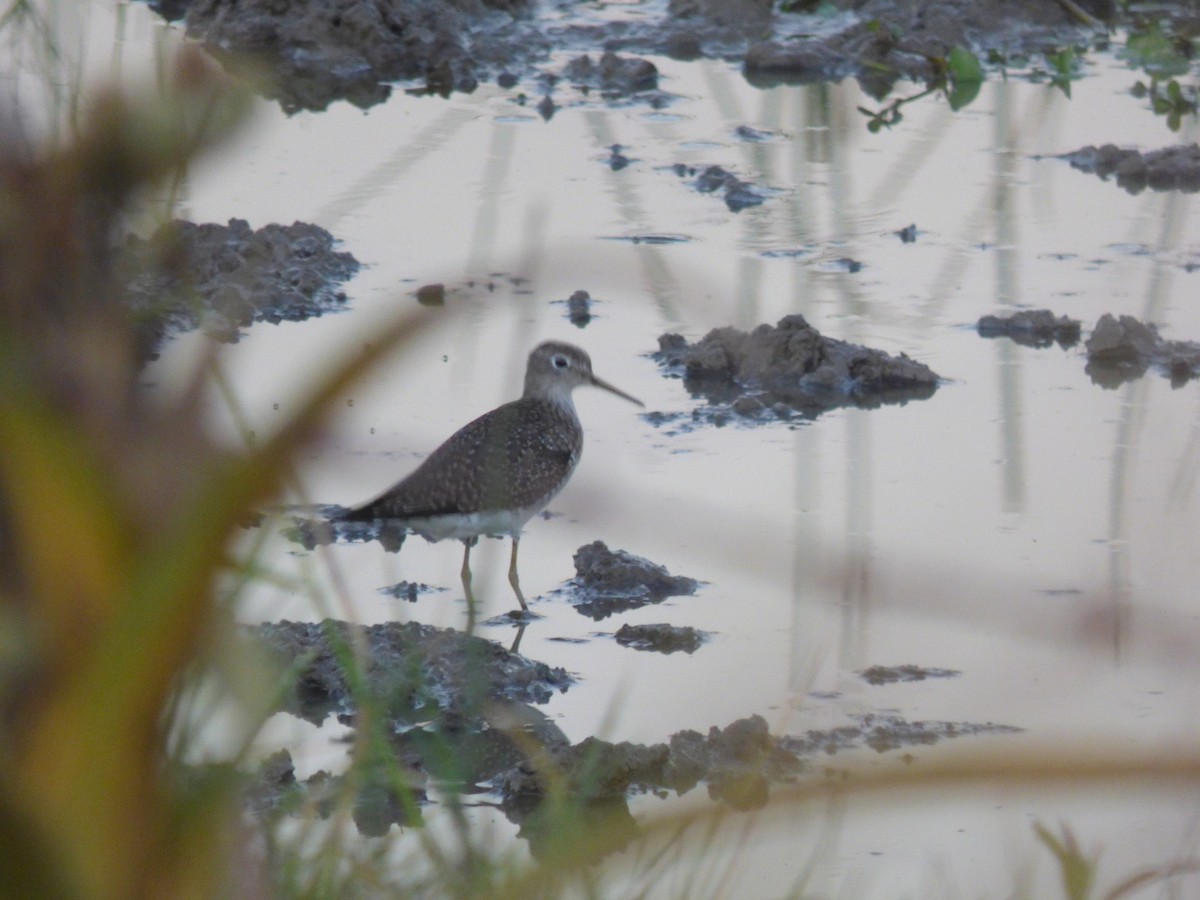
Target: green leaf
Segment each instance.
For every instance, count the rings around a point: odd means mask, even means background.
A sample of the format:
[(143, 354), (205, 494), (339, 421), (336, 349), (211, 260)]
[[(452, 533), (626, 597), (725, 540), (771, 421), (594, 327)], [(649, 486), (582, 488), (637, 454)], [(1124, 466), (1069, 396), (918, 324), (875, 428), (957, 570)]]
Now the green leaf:
[(974, 54), (962, 47), (956, 46), (947, 57), (946, 62), (950, 83), (950, 89), (947, 94), (948, 101), (952, 110), (960, 110), (972, 102), (977, 96), (984, 78), (984, 70), (979, 60)]
[(971, 103), (979, 93), (981, 86), (981, 82), (977, 81), (960, 82), (955, 80), (947, 95), (951, 110), (958, 111)]
[(960, 46), (955, 46), (947, 57), (947, 67), (951, 81), (957, 84), (973, 82), (978, 86), (984, 79), (984, 70), (978, 58), (970, 51)]
[(1187, 73), (1189, 67), (1188, 55), (1180, 50), (1178, 41), (1164, 32), (1156, 21), (1144, 32), (1132, 35), (1128, 39), (1124, 50), (1121, 55), (1153, 76), (1166, 77)]

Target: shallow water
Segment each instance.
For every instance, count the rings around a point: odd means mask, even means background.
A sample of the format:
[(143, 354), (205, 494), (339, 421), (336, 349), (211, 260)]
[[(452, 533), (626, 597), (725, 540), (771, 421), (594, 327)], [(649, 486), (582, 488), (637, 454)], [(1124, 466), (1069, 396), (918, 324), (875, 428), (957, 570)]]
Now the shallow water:
[[(1175, 388), (1155, 372), (1114, 390), (1091, 383), (1081, 347), (1032, 349), (975, 334), (976, 318), (1015, 307), (1047, 307), (1092, 325), (1105, 311), (1155, 322), (1170, 339), (1200, 339), (1200, 310), (1194, 302), (1200, 246), (1191, 195), (1125, 191), (1051, 157), (1094, 142), (1154, 149), (1194, 137), (1172, 132), (1128, 91), (1138, 75), (1112, 56), (1095, 56), (1068, 99), (1054, 86), (991, 77), (974, 103), (955, 115), (939, 97), (910, 104), (900, 126), (870, 135), (856, 106), (878, 107), (852, 83), (757, 90), (726, 62), (653, 59), (674, 102), (663, 110), (573, 98), (548, 123), (493, 84), (446, 101), (403, 94), (366, 113), (345, 104), (288, 118), (264, 100), (244, 137), (194, 170), (181, 211), (194, 221), (316, 222), (370, 267), (347, 286), (351, 311), (302, 323), (255, 326), (223, 355), (242, 418), (265, 431), (295, 403), (296, 386), (410, 305), (420, 284), (446, 283), (443, 323), (346, 399), (343, 415), (299, 463), (304, 502), (357, 503), (397, 480), (462, 423), (519, 393), (526, 353), (542, 338), (568, 339), (588, 349), (598, 374), (661, 412), (689, 412), (697, 403), (647, 357), (666, 330), (694, 339), (721, 325), (749, 328), (798, 311), (826, 335), (914, 356), (947, 379), (931, 400), (873, 410), (841, 410), (808, 422), (682, 429), (655, 426), (623, 401), (596, 390), (575, 396), (588, 438), (580, 469), (522, 541), (521, 582), (540, 618), (523, 635), (522, 653), (579, 674), (580, 683), (544, 707), (569, 737), (652, 742), (761, 713), (778, 735), (843, 724), (850, 713), (895, 710), (907, 718), (1018, 725), (1024, 733), (991, 738), (1000, 753), (1035, 752), (1055, 741), (1127, 751), (1197, 743), (1197, 474), (1200, 469), (1200, 385)], [(1052, 885), (1049, 856), (1034, 844), (1030, 821), (1070, 822), (1086, 847), (1101, 842), (1109, 880), (1195, 847), (1196, 804), (1184, 795), (976, 789), (934, 798), (863, 800), (787, 829), (756, 828), (753, 854), (736, 857), (738, 896), (773, 896), (793, 883), (812, 852), (820, 857), (809, 892), (858, 897), (1005, 895), (1035, 858), (1039, 885)], [(460, 544), (409, 541), (398, 556), (373, 545), (338, 545), (313, 556), (278, 537), (267, 561), (281, 572), (303, 572), (313, 590), (260, 585), (239, 610), (244, 622), (340, 616), (370, 623), (404, 618), (461, 628)], [(595, 623), (549, 592), (573, 575), (572, 552), (596, 538), (706, 582), (699, 593)], [(274, 720), (260, 743), (269, 751), (288, 744), (300, 776), (345, 765), (340, 729)], [(620, 624), (666, 621), (714, 634), (694, 655), (639, 653), (611, 640)], [(722, 166), (773, 195), (738, 214), (671, 171), (674, 164)], [(483, 618), (509, 610), (507, 541), (484, 541), (472, 557)], [(959, 678), (870, 687), (853, 673), (868, 666), (907, 664), (961, 670)], [(167, 392), (203, 338), (178, 338), (146, 374), (152, 390)], [(403, 579), (446, 587), (411, 604), (377, 592)], [(583, 288), (596, 300), (586, 329), (572, 326), (561, 301)], [(163, 31), (133, 5), (126, 40)], [(862, 750), (853, 762), (903, 768), (902, 756)], [(214, 396), (214, 424), (238, 440), (229, 410)], [(517, 830), (495, 813), (480, 811), (503, 844)], [(605, 165), (614, 142), (635, 162), (618, 172)], [(738, 139), (739, 125), (770, 133), (763, 142)], [(658, 810), (662, 800), (638, 797), (634, 814)], [(906, 244), (894, 233), (913, 222), (918, 240)], [(509, 642), (510, 628), (482, 628), (483, 635)]]

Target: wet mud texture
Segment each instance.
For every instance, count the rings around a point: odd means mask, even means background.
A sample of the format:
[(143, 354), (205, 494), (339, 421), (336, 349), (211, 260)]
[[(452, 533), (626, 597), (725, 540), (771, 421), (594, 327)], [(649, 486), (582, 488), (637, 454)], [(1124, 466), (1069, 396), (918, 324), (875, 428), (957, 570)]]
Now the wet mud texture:
[(703, 644), (708, 637), (706, 633), (689, 626), (675, 626), (665, 623), (633, 625), (626, 623), (615, 633), (615, 640), (623, 646), (638, 650), (656, 652), (668, 655), (677, 652), (692, 654)]
[(573, 558), (577, 575), (554, 593), (564, 594), (579, 613), (599, 621), (618, 613), (660, 603), (668, 597), (694, 594), (702, 582), (685, 576), (671, 575), (665, 567), (622, 550), (611, 550), (600, 540), (579, 548)]
[(323, 817), (333, 814), (336, 799), (347, 790), (354, 791), (353, 818), (362, 835), (381, 836), (393, 825), (421, 825), (429, 782), (455, 783), (461, 791), (493, 793), (507, 818), (519, 824), (534, 856), (539, 858), (556, 837), (540, 828), (539, 809), (553, 790), (566, 791), (585, 819), (603, 820), (613, 843), (596, 847), (597, 858), (618, 849), (638, 833), (627, 804), (630, 794), (671, 791), (683, 795), (703, 783), (710, 798), (738, 810), (760, 809), (768, 800), (773, 786), (792, 783), (805, 776), (840, 777), (832, 757), (863, 748), (882, 753), (976, 735), (1014, 733), (1021, 729), (992, 723), (912, 722), (893, 715), (865, 714), (840, 727), (792, 736), (772, 736), (763, 717), (754, 715), (702, 733), (686, 729), (657, 744), (612, 743), (591, 737), (573, 745), (551, 721), (519, 704), (490, 708), (487, 721), (474, 729), (411, 728), (390, 738), (392, 757), (354, 766), (355, 783), (321, 770), (302, 782), (296, 778), (291, 756), (285, 749), (270, 756), (247, 782), (247, 807), (258, 816), (277, 817), (314, 808)]
[[(792, 315), (780, 320), (776, 326), (762, 325), (750, 333), (727, 327), (714, 330), (692, 345), (678, 334), (665, 334), (659, 338), (660, 349), (654, 356), (668, 373), (682, 378), (692, 396), (707, 400), (709, 405), (696, 409), (690, 417), (692, 423), (723, 425), (736, 417), (750, 422), (784, 420), (799, 416), (810, 420), (829, 410), (847, 406), (870, 408), (928, 398), (935, 392), (940, 379), (929, 367), (902, 354), (895, 355), (823, 336), (800, 315)], [(651, 412), (645, 416), (654, 424), (671, 424), (685, 417)]]
[[(370, 703), (371, 719), (388, 737), (385, 751), (372, 741), (355, 742), (355, 753), (377, 754), (356, 761), (353, 785), (321, 771), (301, 783), (285, 750), (268, 758), (247, 786), (247, 806), (259, 816), (276, 816), (311, 807), (328, 816), (346, 790), (354, 791), (353, 817), (362, 834), (381, 835), (393, 824), (419, 825), (428, 783), (452, 784), (462, 791), (495, 793), (506, 816), (519, 824), (535, 855), (553, 838), (537, 829), (538, 809), (553, 787), (564, 785), (587, 815), (612, 816), (631, 825), (626, 798), (632, 793), (673, 791), (681, 795), (704, 783), (711, 798), (741, 810), (761, 807), (774, 785), (793, 781), (819, 760), (827, 775), (834, 755), (864, 747), (879, 753), (972, 735), (1018, 731), (993, 723), (912, 722), (893, 715), (865, 714), (837, 728), (780, 736), (771, 736), (765, 719), (756, 715), (702, 733), (686, 729), (657, 744), (612, 743), (589, 737), (573, 745), (557, 725), (533, 706), (572, 684), (568, 674), (509, 652), (493, 643), (452, 631), (411, 623), (364, 627), (330, 620), (320, 623), (282, 622), (243, 628), (243, 637), (266, 650), (290, 676), (279, 698), (280, 709), (319, 725), (332, 714), (345, 724), (357, 727), (362, 703)], [(867, 669), (859, 675), (876, 684), (956, 674), (912, 666)], [(354, 691), (345, 665), (353, 657), (352, 642), (365, 650), (360, 687)]]
[(1006, 337), (1021, 345), (1038, 348), (1047, 347), (1056, 342), (1063, 348), (1069, 348), (1078, 343), (1081, 333), (1081, 321), (1062, 316), (1057, 317), (1049, 309), (1035, 310), (1022, 310), (1007, 316), (985, 315), (978, 320), (977, 329), (980, 336), (987, 338)]
[[(870, 95), (881, 98), (899, 78), (929, 81), (953, 46), (1025, 54), (1083, 43), (1097, 31), (1052, 0), (842, 0), (781, 12), (771, 0), (669, 0), (654, 13), (614, 20), (595, 15), (589, 5), (542, 5), (530, 0), (321, 0), (300, 4), (261, 0), (157, 0), (151, 4), (168, 20), (183, 20), (188, 34), (234, 69), (250, 58), (272, 77), (267, 91), (288, 111), (319, 110), (342, 98), (364, 109), (387, 99), (395, 82), (415, 84), (414, 90), (443, 95), (474, 90), (481, 81), (494, 78), (507, 89), (536, 84), (552, 116), (554, 73), (542, 70), (552, 50), (662, 54), (684, 59), (704, 57), (742, 61), (747, 79), (759, 85), (858, 78)], [(644, 77), (623, 77), (616, 94), (648, 90), (648, 62), (637, 62)], [(1102, 18), (1112, 13), (1112, 4), (1103, 0), (1080, 0), (1081, 6)], [(842, 11), (840, 16), (829, 16), (829, 7)]]
[(1099, 147), (1089, 146), (1062, 156), (1074, 168), (1097, 175), (1103, 179), (1115, 178), (1117, 184), (1131, 194), (1137, 195), (1147, 188), (1156, 191), (1178, 190), (1189, 193), (1200, 191), (1200, 146), (1195, 144), (1174, 146), (1144, 153), (1131, 149), (1122, 149), (1109, 144)]
[(231, 219), (227, 225), (199, 224), (178, 220), (165, 224), (151, 238), (130, 237), (121, 250), (118, 263), (124, 287), (124, 299), (135, 315), (143, 358), (155, 358), (163, 341), (173, 334), (203, 327), (220, 340), (235, 342), (243, 329), (256, 322), (298, 321), (345, 308), (347, 296), (337, 287), (355, 274), (361, 265), (350, 253), (336, 250), (333, 235), (319, 226), (298, 222), (286, 226), (272, 223), (254, 231), (245, 220)]
[(1154, 325), (1144, 324), (1132, 316), (1103, 314), (1085, 344), (1087, 355), (1086, 371), (1094, 383), (1107, 388), (1114, 388), (1142, 376), (1151, 368), (1155, 368), (1171, 379), (1172, 385), (1181, 386), (1200, 374), (1200, 343), (1189, 341), (1175, 341), (1162, 339)]
[(332, 620), (315, 623), (283, 621), (245, 628), (245, 635), (284, 667), (299, 666), (296, 678), (281, 700), (281, 710), (318, 725), (332, 714), (345, 724), (353, 724), (357, 708), (345, 662), (354, 658), (353, 646), (359, 641), (365, 652), (362, 675), (363, 688), (389, 720), (397, 724), (438, 720), (444, 723), (474, 722), (480, 718), (481, 704), (497, 702), (546, 703), (555, 692), (565, 692), (574, 680), (563, 668), (551, 667), (510, 652), (492, 642), (451, 630), (410, 622), (359, 626)]

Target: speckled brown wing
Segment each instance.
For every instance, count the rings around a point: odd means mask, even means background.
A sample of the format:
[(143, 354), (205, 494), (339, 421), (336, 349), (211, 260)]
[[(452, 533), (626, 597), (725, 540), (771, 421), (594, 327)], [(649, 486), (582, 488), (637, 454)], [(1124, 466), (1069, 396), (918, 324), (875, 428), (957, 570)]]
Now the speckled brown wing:
[(500, 407), (470, 422), (441, 445), (410, 475), (376, 499), (346, 514), (347, 519), (411, 518), (541, 506), (548, 502), (568, 479), (579, 458), (583, 433), (575, 417), (554, 403), (523, 398)]

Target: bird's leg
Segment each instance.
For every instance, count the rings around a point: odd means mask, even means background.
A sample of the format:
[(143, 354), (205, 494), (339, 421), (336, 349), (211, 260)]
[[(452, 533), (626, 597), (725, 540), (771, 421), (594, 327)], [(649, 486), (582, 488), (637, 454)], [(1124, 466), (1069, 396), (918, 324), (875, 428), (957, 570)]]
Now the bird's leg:
[(514, 535), (512, 541), (512, 550), (509, 574), (509, 580), (523, 611), (528, 612), (528, 606), (520, 587), (517, 565), (519, 541), (519, 537)]
[(510, 653), (515, 654), (519, 653), (520, 644), (526, 630), (527, 626), (526, 622), (522, 622), (517, 629), (516, 635), (513, 643), (509, 649)]
[(473, 633), (476, 619), (476, 607), (471, 587), (472, 581), (472, 574), (470, 568), (470, 550), (478, 538), (464, 539), (464, 555), (461, 575), (467, 607), (467, 633)]

